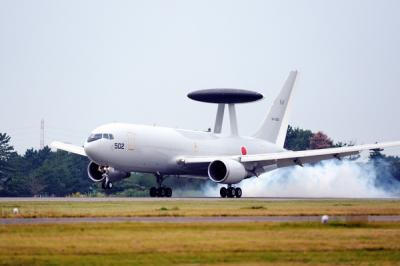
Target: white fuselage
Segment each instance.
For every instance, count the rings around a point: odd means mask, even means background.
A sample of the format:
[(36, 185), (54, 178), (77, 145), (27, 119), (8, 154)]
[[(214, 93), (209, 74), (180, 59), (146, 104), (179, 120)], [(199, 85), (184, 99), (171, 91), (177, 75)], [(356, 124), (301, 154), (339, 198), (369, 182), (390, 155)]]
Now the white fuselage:
[(183, 165), (179, 164), (179, 158), (183, 156), (202, 156), (229, 155), (256, 154), (276, 152), (281, 152), (283, 149), (272, 143), (263, 140), (250, 137), (230, 136), (226, 136), (209, 132), (185, 130), (162, 127), (117, 123), (103, 125), (97, 128), (91, 133), (96, 134), (112, 134), (113, 139), (103, 138), (93, 141), (85, 143), (84, 148), (89, 159), (100, 165), (110, 166), (123, 171), (130, 172), (159, 173), (170, 175), (190, 175), (207, 176), (207, 169), (203, 166), (189, 168)]

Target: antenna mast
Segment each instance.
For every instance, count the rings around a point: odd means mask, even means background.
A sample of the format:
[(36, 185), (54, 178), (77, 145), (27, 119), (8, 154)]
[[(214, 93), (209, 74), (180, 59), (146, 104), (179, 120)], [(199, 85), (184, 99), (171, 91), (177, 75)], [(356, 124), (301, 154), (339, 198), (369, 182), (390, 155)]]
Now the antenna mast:
[(41, 119), (40, 132), (40, 149), (41, 151), (44, 147), (44, 119)]

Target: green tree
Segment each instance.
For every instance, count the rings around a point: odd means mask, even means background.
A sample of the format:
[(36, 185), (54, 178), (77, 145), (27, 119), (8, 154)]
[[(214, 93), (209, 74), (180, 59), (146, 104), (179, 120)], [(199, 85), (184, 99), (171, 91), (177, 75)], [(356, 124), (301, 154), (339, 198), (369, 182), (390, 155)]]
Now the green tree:
[(47, 186), (43, 192), (49, 195), (63, 196), (78, 192), (83, 193), (87, 193), (91, 191), (91, 185), (93, 184), (89, 179), (87, 175), (86, 168), (89, 162), (87, 158), (77, 155), (61, 151), (56, 152), (51, 154), (51, 157), (44, 162), (36, 171), (36, 175), (42, 179)]
[(6, 194), (6, 186), (12, 172), (13, 172), (13, 168), (10, 165), (9, 161), (11, 157), (15, 154), (13, 147), (9, 144), (11, 137), (9, 136), (5, 133), (0, 133), (0, 195), (2, 195)]
[(76, 155), (61, 151), (53, 152), (47, 147), (39, 151), (32, 149), (27, 150), (23, 156), (15, 155), (9, 160), (13, 167), (17, 170), (7, 184), (7, 195), (12, 196), (35, 196), (39, 195), (58, 196), (65, 196), (76, 192), (85, 193), (91, 192), (93, 183), (87, 178), (86, 168), (88, 164), (88, 159), (82, 156)]
[(290, 125), (288, 128), (284, 146), (285, 149), (296, 151), (310, 149), (310, 138), (312, 137), (313, 133), (309, 130), (305, 130), (298, 128), (299, 127), (294, 128)]

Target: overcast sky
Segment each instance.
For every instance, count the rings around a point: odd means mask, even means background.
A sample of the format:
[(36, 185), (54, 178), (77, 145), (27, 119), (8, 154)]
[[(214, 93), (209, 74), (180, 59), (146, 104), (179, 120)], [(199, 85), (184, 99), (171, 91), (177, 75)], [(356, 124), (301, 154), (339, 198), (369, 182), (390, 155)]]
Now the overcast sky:
[(123, 122), (149, 124), (202, 130), (213, 126), (216, 106), (194, 102), (185, 97), (192, 90), (220, 87), (228, 87), (255, 90), (264, 94), (265, 100), (252, 104), (238, 106), (239, 131), (245, 135), (252, 134), (259, 126), (290, 70), (297, 69), (299, 74), (293, 101), (291, 124), (315, 131), (322, 130), (336, 141), (355, 141), (359, 144), (378, 141), (400, 140), (400, 108), (398, 104), (400, 93), (400, 1), (379, 0), (291, 1), (234, 1), (230, 0), (172, 1), (163, 0), (125, 1), (0, 1), (0, 132), (6, 132), (12, 136), (12, 143), (20, 153), (28, 147), (39, 147), (40, 119), (45, 118), (46, 145), (55, 139), (81, 145), (94, 127), (110, 122)]

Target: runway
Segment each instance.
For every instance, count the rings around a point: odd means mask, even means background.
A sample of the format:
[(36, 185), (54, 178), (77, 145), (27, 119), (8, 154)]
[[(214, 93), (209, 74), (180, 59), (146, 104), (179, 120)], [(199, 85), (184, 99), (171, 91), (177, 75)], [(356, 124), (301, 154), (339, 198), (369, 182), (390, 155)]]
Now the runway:
[[(321, 221), (321, 216), (235, 216), (229, 217), (223, 216), (225, 217), (84, 217), (62, 218), (0, 218), (0, 225), (31, 224), (62, 224), (85, 223), (113, 223), (128, 222), (151, 223), (230, 223), (253, 222), (317, 222)], [(350, 222), (400, 222), (400, 215), (394, 216), (333, 216), (329, 218), (329, 222), (339, 222), (337, 221)]]
[(385, 198), (334, 198), (302, 197), (245, 197), (238, 199), (234, 198), (232, 199), (228, 198), (212, 197), (182, 197), (162, 198), (140, 197), (0, 197), (0, 202), (23, 202), (36, 201), (57, 202), (57, 201), (64, 202), (117, 202), (121, 201), (126, 202), (134, 202), (147, 201), (151, 202), (176, 201), (213, 201), (217, 200), (224, 201), (244, 201), (248, 200), (255, 201), (308, 201), (335, 200), (380, 200), (384, 201), (388, 200), (393, 201), (400, 201), (400, 198), (395, 198), (391, 197)]

